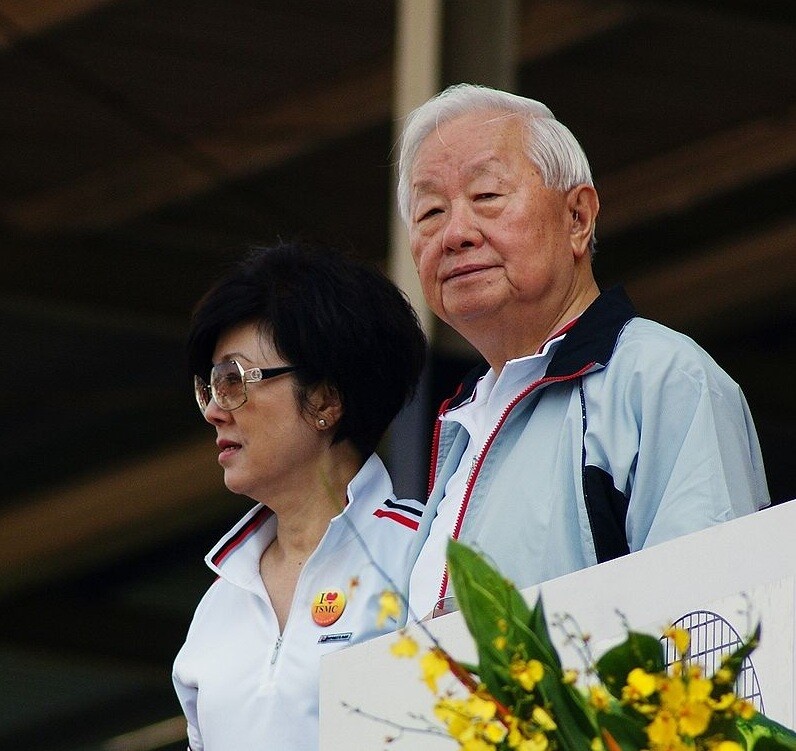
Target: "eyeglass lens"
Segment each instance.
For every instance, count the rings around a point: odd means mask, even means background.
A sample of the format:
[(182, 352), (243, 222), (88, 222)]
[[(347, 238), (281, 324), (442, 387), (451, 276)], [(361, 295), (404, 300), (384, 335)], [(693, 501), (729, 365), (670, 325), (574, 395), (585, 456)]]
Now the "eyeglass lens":
[(243, 405), (247, 399), (246, 382), (257, 382), (295, 371), (297, 367), (292, 365), (280, 366), (273, 368), (255, 368), (245, 371), (234, 359), (214, 365), (211, 370), (209, 386), (199, 375), (194, 376), (194, 387), (196, 400), (203, 415), (212, 398), (221, 409), (228, 411), (234, 410)]
[(227, 361), (214, 366), (211, 371), (209, 386), (200, 376), (195, 376), (195, 391), (197, 402), (201, 410), (205, 411), (212, 396), (221, 409), (232, 410), (244, 403), (246, 396), (243, 378), (238, 364), (234, 361)]

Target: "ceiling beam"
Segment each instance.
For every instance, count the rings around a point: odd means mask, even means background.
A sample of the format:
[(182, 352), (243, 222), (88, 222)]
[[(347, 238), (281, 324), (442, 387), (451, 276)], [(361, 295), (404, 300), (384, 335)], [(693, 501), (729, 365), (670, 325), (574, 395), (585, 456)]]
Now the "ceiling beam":
[[(177, 199), (205, 193), (220, 184), (263, 171), (331, 141), (388, 119), (392, 72), (386, 59), (368, 70), (355, 73), (331, 86), (322, 87), (226, 124), (223, 129), (191, 137), (192, 149), (217, 168), (209, 171), (164, 146), (106, 166), (56, 190), (0, 205), (0, 215), (8, 224), (31, 236), (67, 231), (96, 231), (154, 210)], [(707, 197), (783, 171), (796, 164), (796, 110), (790, 109), (779, 117), (771, 116), (747, 123), (633, 165), (598, 181), (602, 204), (599, 228), (612, 234), (649, 219), (681, 210)], [(590, 18), (590, 25), (573, 21), (572, 25), (560, 23), (558, 3), (534, 3), (523, 20), (521, 54), (523, 60), (533, 59), (630, 20), (639, 14), (636, 5), (615, 2), (590, 15), (583, 11), (594, 6), (582, 0), (573, 0), (560, 6), (569, 18)]]
[[(175, 200), (206, 193), (216, 186), (266, 170), (322, 145), (388, 120), (391, 116), (392, 82), (391, 60), (385, 57), (366, 70), (355, 70), (345, 78), (301, 93), (283, 102), (268, 102), (268, 109), (227, 122), (223, 129), (183, 136), (191, 152), (202, 159), (189, 159), (165, 143), (151, 146), (149, 150), (111, 163), (57, 189), (0, 205), (0, 217), (11, 226), (31, 236), (68, 231), (97, 231), (152, 211)], [(592, 0), (547, 0), (530, 5), (521, 23), (519, 58), (527, 62), (627, 22), (636, 12), (634, 4), (622, 2), (596, 3)], [(202, 165), (213, 165), (213, 169), (203, 169)]]
[(518, 46), (520, 63), (525, 64), (545, 57), (620, 27), (640, 16), (643, 10), (638, 3), (619, 0), (609, 0), (602, 2), (591, 0), (535, 0), (525, 5), (520, 23)]
[[(13, 643), (15, 649), (30, 650), (40, 656), (55, 655), (59, 660), (103, 670), (112, 670), (138, 680), (159, 679), (164, 666), (172, 661), (183, 641), (191, 618), (150, 611), (144, 608), (137, 609), (116, 607), (101, 600), (66, 595), (50, 590), (45, 597), (50, 613), (57, 613), (58, 628), (53, 628), (50, 620), (41, 618), (41, 595), (3, 604), (3, 618), (0, 622), (0, 643)], [(146, 633), (147, 639), (139, 638)]]
[[(43, 706), (40, 716), (27, 724), (15, 724), (9, 733), (8, 725), (0, 726), (0, 751), (67, 751), (110, 751), (165, 748), (157, 745), (133, 745), (132, 739), (122, 746), (110, 740), (122, 733), (152, 725), (153, 719), (169, 720), (169, 725), (180, 708), (166, 672), (162, 666), (156, 681), (152, 680), (152, 685), (122, 694), (116, 694), (97, 701), (85, 701), (79, 708), (58, 712)], [(180, 734), (175, 730), (170, 736), (176, 741), (181, 738), (182, 742), (179, 748), (186, 748), (185, 733)]]
[(271, 168), (329, 142), (382, 122), (389, 117), (391, 70), (387, 64), (367, 71), (361, 71), (334, 85), (325, 85), (262, 111), (227, 123), (223, 129), (188, 138), (193, 152), (201, 154), (205, 162), (214, 164), (214, 170), (202, 170), (195, 160), (190, 161), (166, 147), (152, 146), (148, 152), (110, 163), (54, 191), (33, 196), (25, 200), (0, 204), (0, 216), (9, 225), (27, 234), (46, 234), (59, 232), (100, 230), (154, 210), (175, 200), (209, 192), (214, 187)]
[(24, 38), (40, 34), (60, 24), (68, 22), (80, 16), (117, 1), (118, 0), (35, 0), (0, 0), (0, 49), (8, 49)]
[(639, 311), (676, 329), (690, 329), (695, 326), (710, 328), (711, 324), (734, 311), (743, 310), (747, 316), (770, 313), (770, 304), (780, 305), (782, 301), (791, 299), (796, 285), (796, 220), (790, 219), (746, 237), (731, 240), (674, 264), (665, 263), (635, 279), (628, 280), (625, 286)]
[(215, 448), (211, 440), (205, 439), (172, 448), (146, 460), (29, 497), (13, 499), (0, 516), (0, 596), (6, 596), (24, 586), (31, 586), (47, 579), (76, 574), (126, 553), (167, 538), (176, 531), (184, 532), (230, 514), (230, 503), (218, 499), (230, 496), (223, 487), (222, 474), (215, 461)]
[(796, 167), (796, 108), (791, 108), (778, 117), (772, 116), (752, 121), (674, 150), (631, 165), (596, 181), (601, 203), (597, 232), (617, 233), (660, 216), (678, 213), (714, 195), (729, 192), (746, 184), (755, 182)]

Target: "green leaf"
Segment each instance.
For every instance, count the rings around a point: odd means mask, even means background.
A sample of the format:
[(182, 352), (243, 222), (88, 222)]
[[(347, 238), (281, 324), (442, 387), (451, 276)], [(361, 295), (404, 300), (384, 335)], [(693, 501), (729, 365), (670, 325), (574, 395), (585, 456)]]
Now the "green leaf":
[(501, 635), (506, 638), (508, 646), (499, 659), (507, 664), (517, 647), (523, 647), (522, 653), (526, 659), (537, 659), (548, 667), (560, 667), (560, 660), (547, 632), (543, 611), (540, 604), (532, 612), (514, 584), (502, 576), (477, 553), (465, 545), (451, 539), (447, 551), (450, 575), (459, 605), (470, 632), (479, 647), (487, 654), (501, 652), (494, 647), (494, 640)]
[(636, 751), (648, 747), (648, 740), (645, 730), (645, 723), (620, 712), (599, 712), (597, 716), (597, 721), (601, 730), (606, 729), (623, 751)]
[(557, 725), (556, 736), (558, 748), (562, 751), (582, 751), (589, 748), (592, 739), (598, 735), (598, 729), (593, 713), (588, 707), (584, 695), (571, 686), (562, 683), (558, 675), (548, 674), (538, 685), (539, 693), (545, 705), (549, 707)]
[(531, 612), (529, 625), (534, 634), (538, 637), (539, 641), (544, 649), (550, 656), (550, 661), (560, 669), (561, 665), (560, 659), (556, 649), (550, 637), (541, 596), (541, 594)]
[(768, 718), (762, 714), (758, 713), (748, 720), (740, 718), (736, 719), (736, 726), (744, 740), (748, 751), (796, 751), (796, 732)]
[(663, 646), (658, 639), (650, 635), (633, 632), (629, 632), (625, 641), (621, 644), (607, 651), (597, 662), (595, 667), (598, 675), (608, 691), (617, 698), (621, 698), (622, 689), (626, 683), (628, 674), (635, 668), (640, 668), (649, 673), (657, 673), (665, 670), (665, 662)]
[(478, 675), (493, 696), (503, 702), (507, 701), (506, 687), (509, 683), (509, 663), (513, 653), (508, 649), (502, 650), (497, 647), (498, 637), (505, 638), (508, 645), (510, 629), (516, 631), (516, 621), (521, 618), (527, 621), (530, 617), (530, 610), (515, 588), (477, 554), (467, 547), (452, 540), (447, 548), (450, 575), (459, 606), (468, 628), (475, 642), (479, 658)]

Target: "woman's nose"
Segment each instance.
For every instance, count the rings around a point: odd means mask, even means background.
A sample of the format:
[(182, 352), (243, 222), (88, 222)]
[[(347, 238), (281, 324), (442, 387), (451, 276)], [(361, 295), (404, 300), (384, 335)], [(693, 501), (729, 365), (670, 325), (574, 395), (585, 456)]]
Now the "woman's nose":
[(221, 409), (213, 398), (211, 398), (203, 412), (204, 418), (207, 422), (213, 425), (222, 424), (230, 420), (230, 412)]

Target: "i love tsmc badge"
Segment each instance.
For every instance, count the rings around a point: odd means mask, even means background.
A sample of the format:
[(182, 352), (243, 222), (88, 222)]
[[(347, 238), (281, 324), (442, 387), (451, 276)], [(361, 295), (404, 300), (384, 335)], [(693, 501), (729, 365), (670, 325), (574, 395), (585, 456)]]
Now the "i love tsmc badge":
[(346, 606), (346, 598), (344, 592), (340, 590), (326, 590), (317, 594), (312, 603), (311, 610), (312, 619), (318, 626), (325, 627), (334, 624), (341, 616)]

